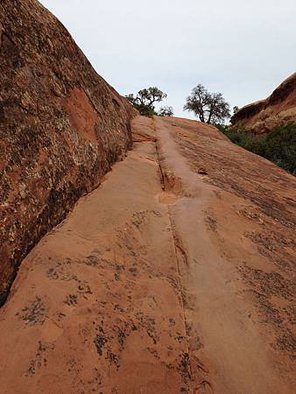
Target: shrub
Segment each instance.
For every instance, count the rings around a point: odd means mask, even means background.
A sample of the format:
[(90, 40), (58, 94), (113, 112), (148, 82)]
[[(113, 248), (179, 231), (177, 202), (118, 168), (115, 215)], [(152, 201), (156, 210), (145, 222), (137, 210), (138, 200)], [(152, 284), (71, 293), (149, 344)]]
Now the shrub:
[(167, 117), (165, 116), (169, 117), (174, 115), (174, 112), (172, 107), (170, 106), (164, 106), (166, 107), (161, 107), (158, 113), (158, 116)]
[(296, 175), (296, 123), (291, 123), (284, 126), (275, 128), (272, 132), (266, 135), (265, 139), (265, 143), (262, 148), (264, 157), (265, 157), (271, 160), (281, 167), (290, 172), (294, 175)]
[(133, 93), (126, 96), (126, 97), (131, 103), (140, 113), (141, 115), (146, 116), (152, 117), (153, 115), (157, 115), (154, 104), (163, 101), (168, 95), (156, 87), (150, 87), (147, 89), (143, 89), (138, 92), (135, 97)]
[(220, 130), (234, 143), (252, 152), (268, 159), (287, 171), (296, 176), (296, 123), (290, 123), (286, 125), (277, 127), (269, 133), (262, 136), (256, 136), (245, 130), (239, 130), (223, 128), (217, 125)]

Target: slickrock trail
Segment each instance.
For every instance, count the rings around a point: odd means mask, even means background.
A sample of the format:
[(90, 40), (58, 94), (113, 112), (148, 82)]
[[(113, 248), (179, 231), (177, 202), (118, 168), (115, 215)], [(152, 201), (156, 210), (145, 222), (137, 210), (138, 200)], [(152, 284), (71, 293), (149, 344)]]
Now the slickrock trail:
[(133, 123), (134, 149), (106, 175), (100, 187), (80, 200), (64, 222), (43, 238), (22, 263), (7, 302), (0, 312), (0, 392), (5, 394), (26, 393), (173, 393), (294, 393), (296, 385), (296, 307), (295, 303), (296, 221), (296, 179), (272, 164), (232, 144), (213, 127), (178, 118), (152, 119), (137, 117)]

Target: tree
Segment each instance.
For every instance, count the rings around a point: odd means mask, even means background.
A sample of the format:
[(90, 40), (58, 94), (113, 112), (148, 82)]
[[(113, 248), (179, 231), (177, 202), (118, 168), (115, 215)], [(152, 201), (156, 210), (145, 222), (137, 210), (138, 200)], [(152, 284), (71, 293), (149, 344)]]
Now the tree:
[(230, 107), (223, 97), (221, 93), (210, 93), (202, 84), (198, 84), (192, 91), (191, 96), (187, 97), (186, 103), (184, 107), (184, 111), (185, 110), (194, 112), (196, 116), (198, 116), (200, 121), (204, 123), (213, 124), (224, 122), (225, 119), (230, 117)]
[(163, 100), (167, 97), (167, 94), (162, 91), (156, 87), (150, 87), (147, 89), (143, 89), (138, 92), (135, 97), (133, 93), (126, 96), (126, 97), (141, 114), (147, 116), (152, 116), (157, 114), (155, 110), (154, 104)]
[(169, 117), (174, 115), (174, 112), (172, 107), (170, 106), (163, 106), (165, 107), (161, 107), (158, 113), (158, 115), (164, 117), (168, 116)]

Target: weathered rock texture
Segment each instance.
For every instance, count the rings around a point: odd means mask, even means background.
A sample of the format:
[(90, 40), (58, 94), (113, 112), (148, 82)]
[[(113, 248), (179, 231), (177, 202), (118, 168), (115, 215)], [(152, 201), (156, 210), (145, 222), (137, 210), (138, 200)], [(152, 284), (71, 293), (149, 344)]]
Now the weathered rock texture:
[(45, 233), (62, 220), (80, 196), (94, 188), (115, 161), (123, 156), (131, 144), (130, 121), (133, 111), (129, 104), (97, 74), (61, 23), (35, 0), (1, 0), (0, 7), (0, 186), (0, 235), (1, 239), (0, 260), (0, 305), (4, 301), (19, 264), (28, 252)]
[(137, 118), (133, 122), (135, 145), (123, 162), (117, 163), (98, 188), (80, 200), (64, 222), (43, 238), (22, 263), (7, 302), (0, 312), (0, 355), (0, 394), (100, 394), (295, 394), (296, 380), (296, 238), (296, 178), (269, 162), (233, 144), (212, 126), (178, 118)]
[(294, 73), (279, 86), (266, 100), (262, 100), (245, 106), (238, 111), (231, 119), (233, 126), (243, 128), (259, 134), (268, 132), (274, 127), (286, 124), (290, 122), (296, 122), (296, 73)]

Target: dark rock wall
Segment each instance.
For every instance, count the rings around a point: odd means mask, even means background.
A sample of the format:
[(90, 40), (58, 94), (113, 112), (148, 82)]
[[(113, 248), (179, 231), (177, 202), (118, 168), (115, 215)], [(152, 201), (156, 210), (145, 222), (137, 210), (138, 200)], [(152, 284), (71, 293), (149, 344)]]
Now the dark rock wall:
[(0, 202), (0, 304), (4, 302), (20, 262), (41, 237), (61, 221), (71, 209), (80, 196), (92, 190), (116, 160), (122, 158), (131, 145), (130, 121), (134, 113), (128, 102), (123, 98), (97, 74), (61, 23), (36, 0), (1, 0), (0, 6)]

